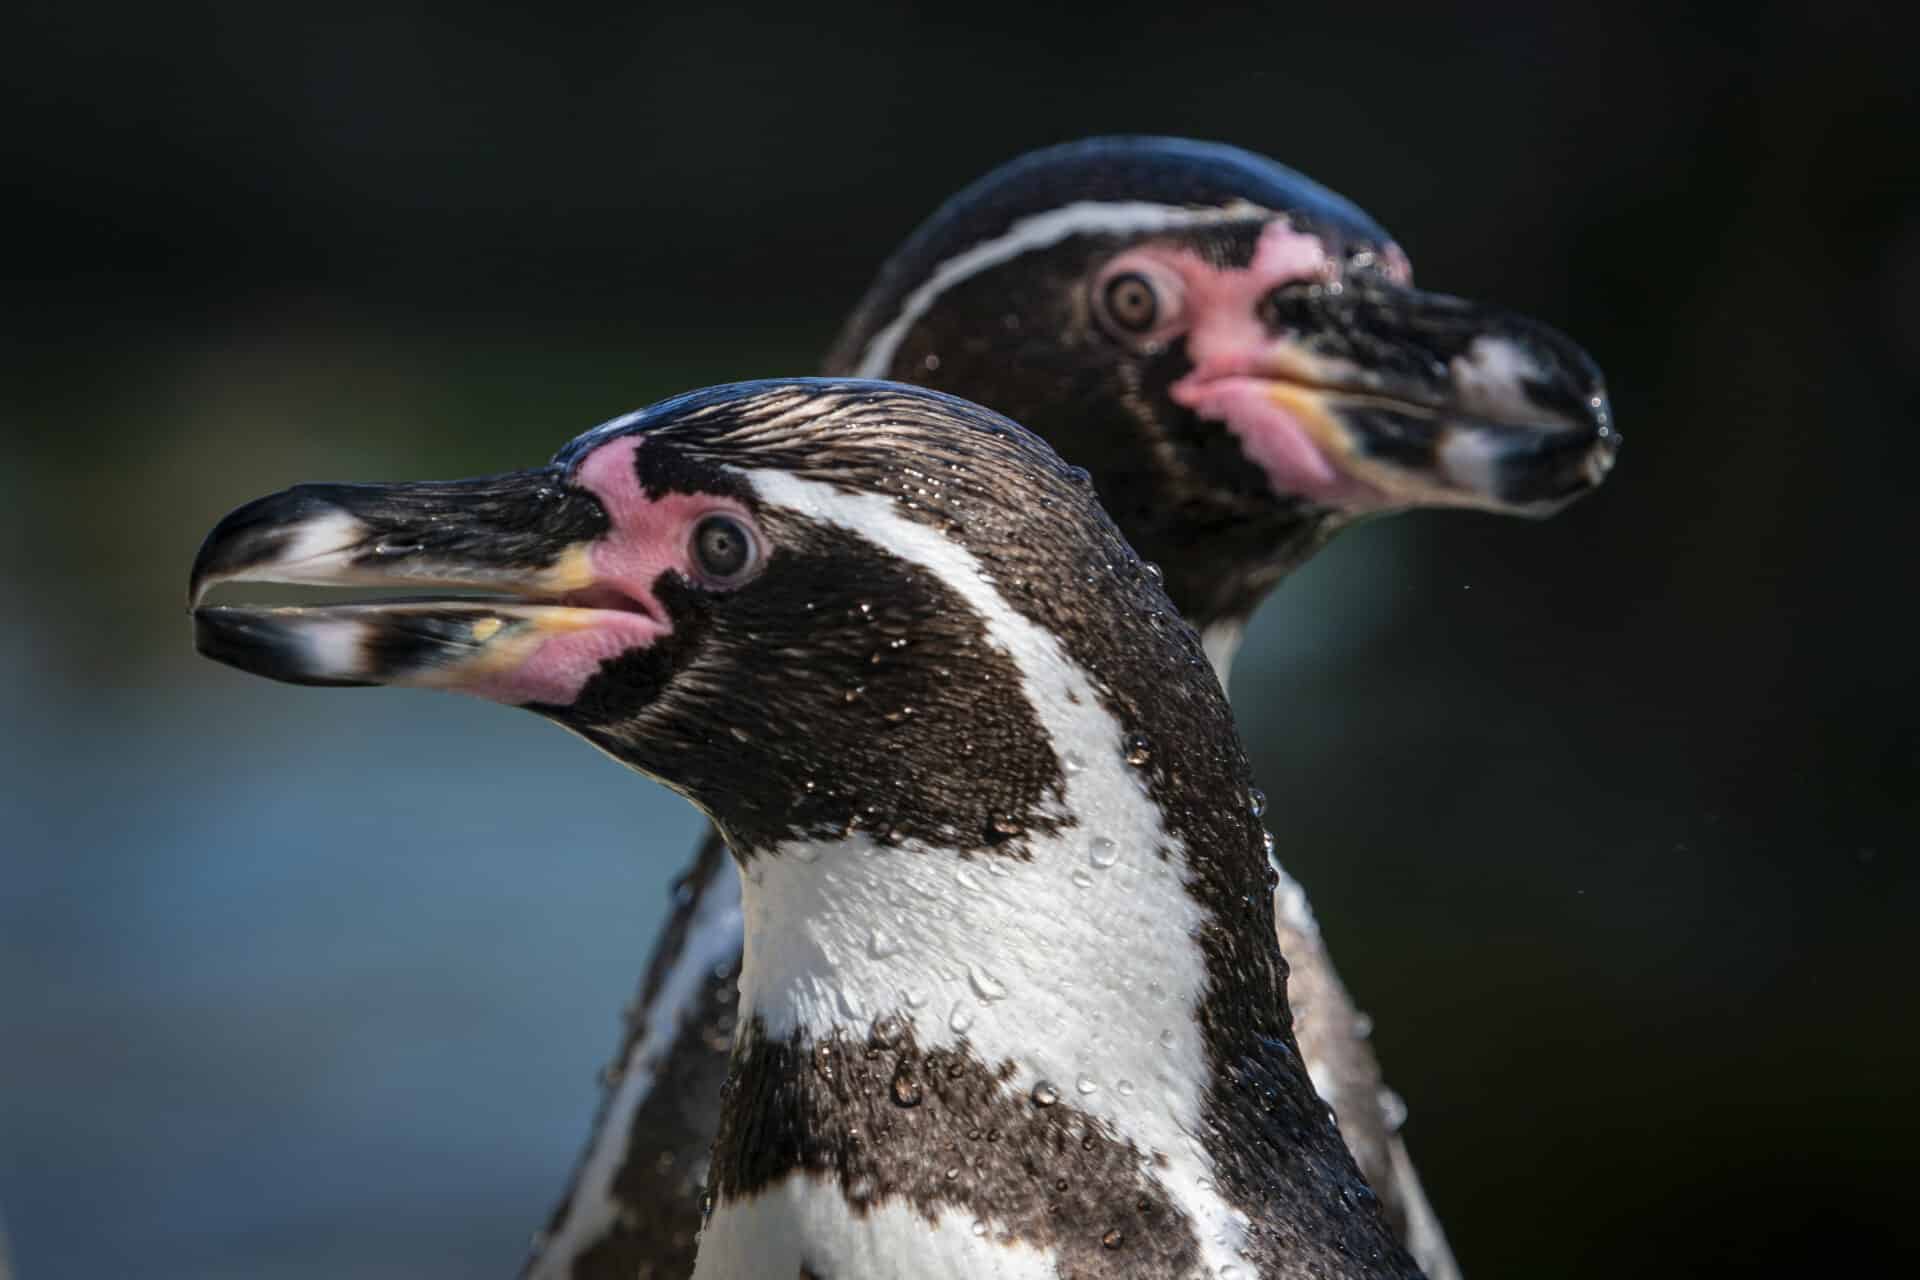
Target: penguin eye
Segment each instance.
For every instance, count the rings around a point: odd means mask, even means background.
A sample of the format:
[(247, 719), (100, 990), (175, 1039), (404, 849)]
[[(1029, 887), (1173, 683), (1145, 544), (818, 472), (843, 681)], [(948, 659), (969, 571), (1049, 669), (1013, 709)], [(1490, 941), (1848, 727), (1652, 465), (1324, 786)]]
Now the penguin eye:
[(698, 572), (714, 586), (734, 586), (744, 580), (758, 565), (759, 551), (753, 535), (742, 521), (730, 514), (716, 513), (703, 517), (694, 527), (691, 539), (691, 560)]
[(1157, 294), (1152, 282), (1138, 272), (1127, 272), (1110, 277), (1104, 288), (1105, 311), (1115, 325), (1131, 334), (1144, 334), (1152, 329), (1158, 317), (1159, 305)]
[(1113, 261), (1093, 280), (1091, 309), (1108, 333), (1134, 349), (1152, 352), (1177, 335), (1185, 322), (1182, 277), (1144, 252), (1130, 252)]

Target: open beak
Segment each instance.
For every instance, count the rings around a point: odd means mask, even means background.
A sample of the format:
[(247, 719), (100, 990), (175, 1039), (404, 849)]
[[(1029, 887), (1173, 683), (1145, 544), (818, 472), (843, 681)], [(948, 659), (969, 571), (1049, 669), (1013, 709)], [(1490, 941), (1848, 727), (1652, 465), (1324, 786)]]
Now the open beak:
[(1278, 287), (1264, 298), (1260, 314), (1268, 335), (1259, 349), (1221, 369), (1201, 367), (1175, 387), (1175, 395), (1207, 417), (1224, 419), (1278, 488), (1338, 508), (1367, 512), (1418, 506), (1454, 506), (1530, 515), (1549, 514), (1602, 482), (1620, 446), (1600, 371), (1580, 347), (1549, 327), (1500, 309), (1408, 287), (1380, 276), (1331, 283), (1296, 282)]
[[(559, 469), (550, 467), (473, 481), (386, 485), (304, 484), (249, 503), (224, 518), (206, 538), (193, 566), (188, 593), (199, 653), (243, 671), (290, 683), (314, 685), (398, 685), (454, 689), (516, 704), (570, 701), (578, 689), (577, 673), (629, 647), (644, 647), (669, 628), (644, 602), (620, 596), (597, 581), (592, 550), (608, 528), (607, 515), (593, 495), (567, 484)], [(212, 588), (233, 581), (450, 593), (344, 603), (276, 607), (215, 607), (201, 603)]]

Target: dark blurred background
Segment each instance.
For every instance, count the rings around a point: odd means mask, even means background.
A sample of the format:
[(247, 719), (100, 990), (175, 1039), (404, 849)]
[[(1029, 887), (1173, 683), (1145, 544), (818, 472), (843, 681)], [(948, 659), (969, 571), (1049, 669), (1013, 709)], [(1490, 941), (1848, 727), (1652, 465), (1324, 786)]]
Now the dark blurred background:
[(298, 480), (451, 476), (526, 465), (601, 418), (722, 378), (809, 371), (883, 255), (957, 186), (1024, 149), (1093, 132), (1158, 131), (1231, 141), (1280, 158), (1356, 199), (1399, 235), (1427, 285), (1515, 305), (1575, 334), (1606, 368), (1628, 447), (1604, 491), (1544, 525), (1438, 513), (1381, 522), (1342, 539), (1262, 611), (1233, 688), (1287, 862), (1306, 884), (1411, 1114), (1411, 1143), (1470, 1276), (1894, 1274), (1913, 1264), (1920, 1032), (1915, 1015), (1915, 529), (1907, 504), (1920, 406), (1920, 133), (1909, 41), (1868, 5), (1477, 5), (1381, 1), (1207, 17), (1186, 6), (1107, 4), (1095, 16), (975, 10), (676, 14), (634, 6), (17, 4), (4, 20), (4, 468), (0, 890), (0, 1202), (20, 1277), (509, 1276), (567, 1176), (694, 814), (535, 719), (435, 695), (287, 690), (194, 659), (180, 597), (198, 536), (235, 503)]

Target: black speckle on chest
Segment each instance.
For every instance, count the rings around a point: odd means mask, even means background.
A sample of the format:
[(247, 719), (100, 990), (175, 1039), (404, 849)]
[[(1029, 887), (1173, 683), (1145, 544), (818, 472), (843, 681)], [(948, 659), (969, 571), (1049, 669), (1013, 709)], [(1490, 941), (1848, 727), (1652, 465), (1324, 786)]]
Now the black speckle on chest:
[(903, 1202), (932, 1221), (946, 1210), (971, 1215), (993, 1239), (1053, 1251), (1061, 1276), (1156, 1277), (1183, 1275), (1198, 1265), (1199, 1249), (1191, 1224), (1150, 1173), (1154, 1156), (1114, 1136), (1102, 1122), (1047, 1093), (1048, 1106), (1011, 1087), (1012, 1064), (989, 1066), (967, 1049), (922, 1051), (909, 1031), (883, 1019), (866, 1038), (768, 1040), (756, 1021), (744, 1052), (737, 1053), (725, 1094), (711, 1177), (716, 1204), (748, 1198), (790, 1176), (808, 1176), (838, 1189), (855, 1218), (877, 1205)]

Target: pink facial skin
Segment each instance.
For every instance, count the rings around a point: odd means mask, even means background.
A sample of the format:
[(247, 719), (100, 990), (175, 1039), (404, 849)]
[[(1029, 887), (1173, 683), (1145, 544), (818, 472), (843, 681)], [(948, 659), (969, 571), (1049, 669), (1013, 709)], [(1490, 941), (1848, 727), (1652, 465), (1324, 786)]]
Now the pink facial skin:
[(1351, 510), (1374, 510), (1386, 504), (1386, 497), (1373, 487), (1336, 469), (1296, 414), (1276, 401), (1270, 380), (1242, 375), (1219, 376), (1191, 388), (1192, 374), (1171, 389), (1176, 399), (1206, 419), (1222, 421), (1240, 441), (1242, 452), (1264, 471), (1276, 493), (1301, 495), (1320, 505)]
[[(1159, 345), (1185, 334), (1193, 370), (1169, 388), (1174, 400), (1204, 418), (1223, 422), (1240, 443), (1244, 455), (1263, 470), (1276, 493), (1297, 495), (1330, 507), (1374, 510), (1386, 497), (1367, 484), (1343, 474), (1327, 456), (1296, 413), (1275, 399), (1276, 375), (1284, 382), (1285, 340), (1272, 337), (1256, 314), (1260, 299), (1278, 285), (1305, 280), (1335, 281), (1340, 272), (1319, 238), (1294, 229), (1282, 218), (1264, 227), (1250, 265), (1241, 269), (1219, 269), (1189, 250), (1169, 245), (1146, 245), (1121, 254), (1102, 270), (1102, 280), (1123, 272), (1139, 272), (1155, 282), (1166, 308), (1160, 322), (1144, 341)], [(1403, 284), (1410, 280), (1410, 264), (1395, 245), (1384, 252), (1386, 273)], [(1304, 371), (1305, 354), (1294, 352), (1292, 364)]]
[(700, 519), (717, 511), (733, 514), (759, 537), (755, 521), (739, 502), (719, 496), (670, 494), (652, 500), (641, 488), (634, 462), (642, 439), (630, 435), (610, 442), (587, 454), (578, 466), (573, 481), (594, 494), (607, 510), (611, 530), (586, 551), (592, 584), (568, 594), (544, 623), (531, 651), (510, 667), (466, 686), (469, 691), (501, 702), (571, 704), (604, 663), (630, 651), (650, 647), (673, 630), (672, 618), (653, 590), (662, 573), (677, 573), (691, 582), (698, 578), (691, 559), (691, 531)]

